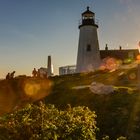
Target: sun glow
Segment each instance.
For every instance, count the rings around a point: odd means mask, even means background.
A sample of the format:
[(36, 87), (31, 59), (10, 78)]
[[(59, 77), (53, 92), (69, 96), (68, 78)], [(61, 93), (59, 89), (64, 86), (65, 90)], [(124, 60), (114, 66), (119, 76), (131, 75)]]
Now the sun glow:
[(119, 65), (120, 67), (121, 61), (118, 60), (114, 58), (106, 57), (108, 58), (103, 59), (102, 63), (100, 67), (101, 70), (107, 69), (108, 70), (114, 70), (118, 69)]
[(140, 60), (140, 54), (138, 55), (137, 56), (137, 60)]
[(25, 88), (24, 89), (26, 94), (30, 96), (35, 95), (33, 94), (37, 94), (40, 89), (40, 85), (35, 83), (27, 83), (26, 85), (25, 83)]
[(24, 90), (25, 94), (31, 98), (31, 99), (36, 100), (40, 99), (46, 96), (50, 93), (52, 85), (52, 82), (47, 79), (43, 80), (26, 80), (24, 86)]

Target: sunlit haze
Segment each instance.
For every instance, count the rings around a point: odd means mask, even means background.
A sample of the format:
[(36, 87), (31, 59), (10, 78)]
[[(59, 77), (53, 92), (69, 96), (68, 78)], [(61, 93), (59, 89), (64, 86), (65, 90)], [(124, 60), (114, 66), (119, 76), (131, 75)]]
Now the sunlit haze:
[(91, 11), (95, 12), (96, 19), (98, 19), (99, 23), (98, 35), (100, 47), (100, 49), (104, 49), (106, 44), (108, 44), (109, 49), (118, 49), (120, 45), (125, 49), (130, 48), (137, 48), (138, 46), (140, 31), (140, 20), (139, 16), (140, 10), (140, 0), (0, 0), (0, 78), (3, 78), (9, 72), (16, 71), (16, 75), (31, 75), (33, 68), (47, 67), (47, 59), (48, 55), (51, 55), (55, 74), (58, 74), (58, 67), (67, 65), (71, 65), (76, 64), (77, 53), (78, 47), (79, 31), (78, 27), (79, 21), (81, 17), (81, 13), (86, 10), (86, 7), (89, 6)]

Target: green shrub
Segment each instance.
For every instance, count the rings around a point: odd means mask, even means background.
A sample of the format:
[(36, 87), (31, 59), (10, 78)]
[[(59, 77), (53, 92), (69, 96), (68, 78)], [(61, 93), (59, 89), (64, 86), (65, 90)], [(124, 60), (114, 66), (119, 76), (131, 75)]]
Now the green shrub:
[(96, 132), (97, 130), (95, 118), (96, 118), (95, 112), (91, 111), (86, 107), (76, 107), (72, 108), (69, 106), (66, 111), (60, 111), (52, 105), (47, 106), (41, 102), (39, 105), (35, 105), (31, 104), (27, 106), (27, 107), (12, 114), (8, 115), (4, 118), (0, 120), (0, 134), (1, 134), (0, 138), (3, 140), (96, 140)]
[(120, 136), (122, 137), (117, 138), (117, 140), (127, 140), (126, 137)]
[(110, 140), (109, 136), (106, 136), (101, 139), (103, 140)]

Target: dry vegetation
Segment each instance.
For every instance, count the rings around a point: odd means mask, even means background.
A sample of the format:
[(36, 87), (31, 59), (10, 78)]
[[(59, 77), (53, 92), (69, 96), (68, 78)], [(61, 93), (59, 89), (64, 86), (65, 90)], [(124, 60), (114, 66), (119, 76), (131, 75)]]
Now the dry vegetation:
[[(1, 114), (15, 110), (22, 107), (26, 104), (33, 102), (36, 102), (41, 99), (46, 103), (46, 105), (50, 104), (54, 104), (57, 108), (61, 110), (65, 110), (68, 103), (73, 107), (80, 106), (87, 106), (91, 110), (96, 112), (97, 116), (97, 127), (101, 129), (97, 134), (97, 138), (101, 139), (100, 138), (108, 134), (112, 139), (116, 139), (118, 137), (122, 136), (126, 136), (131, 139), (136, 140), (140, 138), (140, 100), (139, 92), (137, 88), (138, 83), (137, 80), (137, 71), (136, 67), (131, 69), (125, 69), (117, 70), (113, 72), (105, 71), (97, 71), (93, 73), (78, 74), (62, 76), (57, 76), (47, 79), (19, 78), (8, 81), (6, 80), (0, 82), (0, 98)], [(106, 95), (97, 95), (91, 92), (88, 87), (83, 89), (79, 89), (75, 90), (73, 87), (84, 85), (90, 85), (94, 81), (99, 82), (108, 85), (114, 85), (116, 89), (113, 93)]]

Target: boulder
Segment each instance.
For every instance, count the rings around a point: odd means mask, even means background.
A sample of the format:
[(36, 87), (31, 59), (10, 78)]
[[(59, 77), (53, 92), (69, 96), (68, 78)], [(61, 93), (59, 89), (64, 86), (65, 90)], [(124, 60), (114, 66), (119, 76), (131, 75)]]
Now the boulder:
[(108, 94), (112, 93), (115, 89), (112, 85), (105, 85), (101, 83), (99, 83), (93, 82), (92, 84), (91, 82), (90, 89), (91, 91), (96, 94)]

